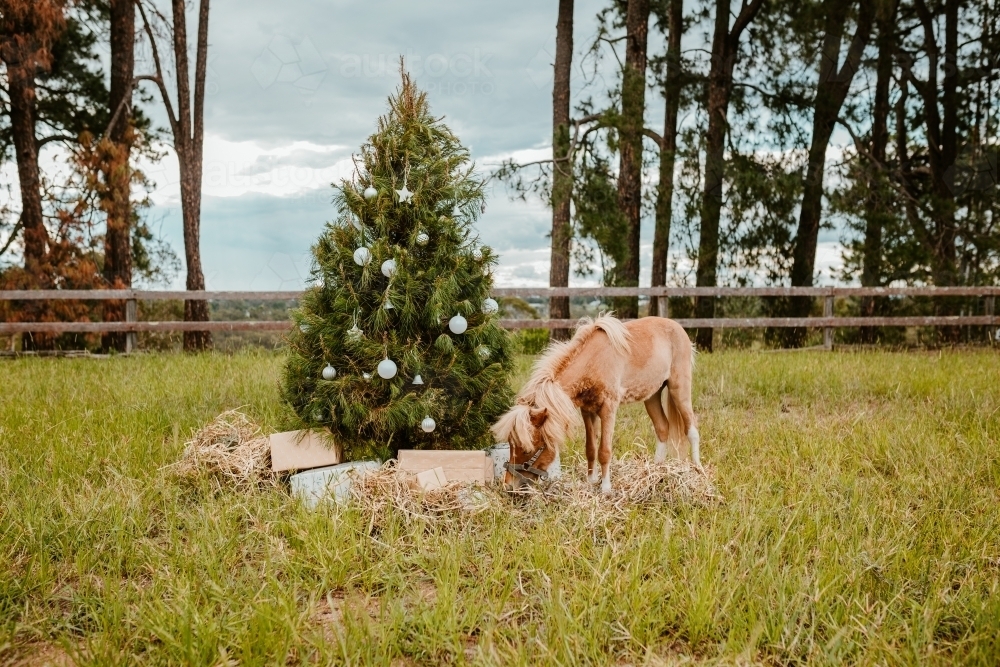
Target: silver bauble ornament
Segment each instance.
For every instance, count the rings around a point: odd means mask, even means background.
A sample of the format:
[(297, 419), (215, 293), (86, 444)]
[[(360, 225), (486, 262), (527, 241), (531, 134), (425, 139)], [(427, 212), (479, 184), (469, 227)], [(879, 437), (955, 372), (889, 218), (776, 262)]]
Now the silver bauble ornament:
[(426, 246), (429, 241), (429, 236), (425, 232), (421, 232), (417, 234), (416, 240), (417, 244), (421, 246)]
[(385, 358), (378, 364), (377, 371), (380, 377), (384, 379), (391, 379), (397, 374), (397, 366), (392, 360)]
[(362, 246), (355, 250), (353, 257), (356, 264), (360, 266), (365, 266), (371, 261), (371, 251), (366, 247)]
[(378, 191), (372, 186), (370, 186), (364, 190), (364, 198), (367, 200), (371, 200), (378, 196)]
[(467, 330), (468, 324), (466, 318), (459, 314), (451, 318), (448, 325), (451, 332), (455, 334), (462, 334)]
[(487, 359), (490, 355), (490, 351), (488, 347), (484, 346), (480, 346), (477, 350), (477, 354), (483, 359)]
[(425, 383), (424, 382), (420, 374), (417, 374), (414, 378), (412, 382), (413, 385), (422, 385)]
[(394, 308), (394, 304), (393, 306), (392, 302), (387, 300), (384, 306), (384, 310), (393, 310)]
[(346, 335), (350, 341), (357, 341), (364, 335), (361, 329), (357, 327), (356, 323), (348, 330)]
[(476, 247), (473, 251), (472, 255), (475, 261), (481, 261), (483, 257), (483, 255), (481, 249), (477, 248)]
[(391, 278), (396, 270), (396, 263), (394, 259), (386, 259), (381, 265), (381, 271), (386, 277)]
[(362, 376), (365, 381), (370, 380), (372, 376), (371, 375), (370, 373), (365, 372)]
[(488, 298), (483, 301), (482, 308), (482, 312), (486, 314), (492, 314), (498, 312), (499, 308), (498, 302), (492, 298)]
[(299, 328), (302, 333), (307, 333), (311, 330), (310, 329), (309, 325), (305, 324), (301, 324)]
[(428, 433), (433, 432), (436, 426), (435, 420), (428, 415), (422, 421), (420, 425), (422, 430)]
[(322, 376), (324, 380), (333, 380), (336, 376), (336, 369), (332, 365), (328, 364), (322, 371)]

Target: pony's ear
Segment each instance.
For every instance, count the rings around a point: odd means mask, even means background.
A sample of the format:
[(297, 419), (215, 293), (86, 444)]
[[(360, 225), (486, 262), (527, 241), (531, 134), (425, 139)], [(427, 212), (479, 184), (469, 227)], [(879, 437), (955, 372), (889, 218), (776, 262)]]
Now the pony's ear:
[(536, 429), (541, 427), (545, 422), (548, 416), (548, 412), (547, 408), (535, 408), (530, 411), (530, 419), (532, 424)]

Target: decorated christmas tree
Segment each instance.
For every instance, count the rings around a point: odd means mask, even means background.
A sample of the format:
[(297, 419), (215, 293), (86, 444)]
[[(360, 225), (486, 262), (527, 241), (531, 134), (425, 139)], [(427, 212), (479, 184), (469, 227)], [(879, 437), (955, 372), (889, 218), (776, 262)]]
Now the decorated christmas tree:
[(490, 296), (496, 256), (490, 247), (479, 244), (473, 225), (484, 208), (484, 182), (475, 175), (469, 153), (441, 120), (431, 115), (426, 98), (404, 72), (401, 88), (389, 100), (389, 112), (379, 119), (377, 130), (361, 148), (353, 178), (336, 186), (334, 201), (340, 216), (326, 227), (314, 248), (314, 286), (306, 291), (295, 314), (283, 380), (283, 395), (307, 426), (329, 428), (342, 448), (345, 460), (389, 458), (400, 449), (479, 449), (493, 444), (488, 427), (509, 407), (512, 396), (509, 380), (513, 367), (511, 337), (497, 325), (498, 305)]

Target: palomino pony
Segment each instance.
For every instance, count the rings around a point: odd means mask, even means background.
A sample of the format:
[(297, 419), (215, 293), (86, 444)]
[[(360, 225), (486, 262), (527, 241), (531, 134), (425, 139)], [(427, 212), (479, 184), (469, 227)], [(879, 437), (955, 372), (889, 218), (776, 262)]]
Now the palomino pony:
[[(519, 393), (514, 406), (491, 428), (497, 440), (510, 443), (510, 458), (504, 481), (515, 489), (530, 481), (559, 475), (559, 452), (577, 418), (578, 407), (585, 425), (589, 482), (600, 483), (603, 494), (611, 493), (610, 464), (616, 412), (621, 404), (642, 401), (653, 424), (657, 440), (655, 460), (662, 463), (669, 454), (680, 459), (686, 450), (683, 440), (687, 439), (694, 464), (700, 469), (700, 437), (691, 401), (694, 349), (684, 329), (671, 319), (648, 317), (624, 323), (611, 315), (602, 315), (595, 321), (584, 319), (570, 342), (553, 342), (535, 365), (530, 379)], [(594, 462), (600, 461), (600, 475)]]

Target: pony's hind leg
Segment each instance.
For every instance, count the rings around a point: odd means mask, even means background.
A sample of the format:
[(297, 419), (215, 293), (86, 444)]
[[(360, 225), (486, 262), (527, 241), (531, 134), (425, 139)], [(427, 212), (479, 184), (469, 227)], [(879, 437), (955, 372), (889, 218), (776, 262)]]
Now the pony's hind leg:
[(597, 423), (597, 414), (586, 411), (582, 411), (583, 418), (585, 429), (585, 444), (587, 460), (588, 479), (592, 484), (596, 484), (600, 481), (600, 477), (597, 468), (598, 441), (599, 435)]
[(668, 416), (663, 412), (662, 397), (663, 388), (644, 401), (644, 405), (653, 425), (657, 441), (654, 461), (660, 463), (665, 461), (669, 455), (679, 459), (679, 453), (676, 447), (676, 443), (670, 442)]
[(601, 492), (606, 495), (611, 494), (612, 490), (610, 472), (610, 463), (612, 456), (613, 435), (617, 408), (617, 404), (610, 408), (606, 406), (602, 409), (601, 416), (601, 438), (600, 447), (598, 453), (598, 459), (601, 465)]
[(668, 387), (669, 397), (680, 416), (686, 435), (691, 447), (691, 458), (697, 468), (701, 469), (700, 452), (700, 436), (697, 426), (697, 420), (692, 406), (691, 393), (691, 380), (690, 371), (686, 373), (678, 373), (676, 379), (672, 377)]

